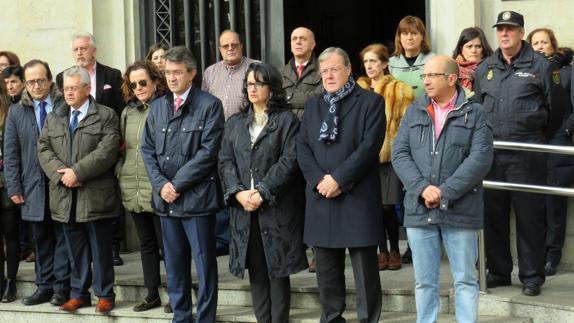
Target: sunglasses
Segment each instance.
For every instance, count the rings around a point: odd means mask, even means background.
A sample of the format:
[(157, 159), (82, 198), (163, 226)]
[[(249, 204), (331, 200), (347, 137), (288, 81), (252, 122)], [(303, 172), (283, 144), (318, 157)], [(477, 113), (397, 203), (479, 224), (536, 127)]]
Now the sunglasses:
[(147, 80), (141, 80), (136, 83), (137, 82), (133, 82), (129, 84), (129, 88), (132, 90), (135, 90), (138, 84), (139, 84), (140, 87), (146, 87), (148, 84)]

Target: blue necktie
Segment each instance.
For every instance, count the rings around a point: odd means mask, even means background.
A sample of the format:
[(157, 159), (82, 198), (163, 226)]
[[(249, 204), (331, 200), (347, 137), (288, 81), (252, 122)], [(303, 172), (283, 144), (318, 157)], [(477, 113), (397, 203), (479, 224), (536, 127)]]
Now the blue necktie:
[(39, 104), (39, 116), (40, 126), (40, 130), (42, 130), (44, 125), (47, 113), (46, 111), (46, 107), (47, 103), (45, 101), (41, 101)]
[(77, 128), (78, 124), (78, 117), (80, 113), (80, 111), (73, 111), (72, 114), (72, 119), (69, 126), (69, 129), (71, 137), (73, 137), (75, 129)]

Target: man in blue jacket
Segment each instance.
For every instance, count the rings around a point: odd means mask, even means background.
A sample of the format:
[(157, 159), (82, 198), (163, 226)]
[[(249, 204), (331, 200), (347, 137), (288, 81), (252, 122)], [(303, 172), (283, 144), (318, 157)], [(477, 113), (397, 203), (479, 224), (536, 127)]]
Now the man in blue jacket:
[(415, 292), (417, 312), (417, 322), (435, 322), (438, 318), (439, 303), (438, 282), (442, 242), (448, 254), (455, 287), (455, 311), (458, 322), (477, 322), (479, 289), (475, 267), (478, 254), (478, 234), (483, 224), (482, 181), (491, 166), (493, 151), (493, 135), (480, 104), (465, 98), (465, 92), (457, 85), (458, 67), (455, 61), (446, 56), (437, 56), (426, 62), (422, 76), (426, 97), (412, 104), (403, 118), (393, 146), (392, 163), (406, 190), (404, 223), (412, 253), (416, 284)]
[(21, 215), (23, 220), (30, 221), (34, 237), (35, 265), (37, 289), (34, 294), (21, 300), (26, 305), (35, 305), (49, 302), (53, 305), (58, 306), (62, 305), (69, 299), (70, 285), (70, 266), (64, 236), (62, 224), (52, 220), (49, 205), (49, 197), (48, 180), (41, 168), (38, 160), (36, 147), (39, 135), (43, 127), (48, 114), (64, 102), (63, 96), (54, 83), (50, 69), (46, 62), (34, 59), (25, 64), (23, 68), (26, 87), (19, 102), (11, 106), (5, 125), (4, 150), (4, 171), (8, 195), (13, 203), (21, 206)]
[(195, 262), (199, 284), (197, 299), (196, 322), (214, 322), (217, 305), (217, 270), (214, 227), (215, 223), (215, 214), (222, 206), (222, 195), (217, 173), (217, 157), (220, 147), (224, 123), (224, 115), (221, 101), (215, 97), (192, 86), (192, 81), (197, 72), (196, 68), (197, 64), (193, 55), (187, 48), (180, 46), (167, 50), (165, 73), (170, 93), (152, 103), (145, 127), (141, 148), (144, 160), (152, 185), (152, 206), (160, 217), (162, 229), (167, 275), (168, 293), (174, 314), (173, 322), (192, 322), (191, 277), (191, 252)]

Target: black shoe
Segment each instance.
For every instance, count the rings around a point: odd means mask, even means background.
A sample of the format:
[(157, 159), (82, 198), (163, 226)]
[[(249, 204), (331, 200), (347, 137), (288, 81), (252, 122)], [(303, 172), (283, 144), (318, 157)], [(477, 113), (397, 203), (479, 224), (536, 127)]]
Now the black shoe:
[(486, 280), (487, 288), (495, 288), (501, 286), (510, 286), (511, 284), (511, 279), (509, 278), (500, 278), (490, 274), (487, 274)]
[(145, 299), (141, 302), (137, 304), (133, 307), (133, 311), (136, 312), (140, 312), (149, 310), (161, 306), (161, 300), (159, 297), (154, 300), (150, 302), (149, 302)]
[(113, 265), (116, 266), (122, 266), (124, 262), (123, 263), (123, 259), (120, 256), (119, 247), (114, 247), (113, 250)]
[(522, 289), (522, 293), (527, 296), (537, 296), (540, 294), (541, 288), (539, 285), (530, 283), (525, 283)]
[(16, 281), (12, 279), (7, 279), (5, 284), (5, 288), (2, 295), (2, 300), (1, 298), (2, 303), (9, 303), (15, 301), (16, 299), (17, 290), (16, 285)]
[(52, 294), (47, 294), (39, 292), (41, 291), (36, 290), (36, 292), (32, 295), (21, 300), (24, 305), (36, 305), (46, 303), (50, 301), (52, 296)]
[(59, 292), (55, 292), (51, 298), (50, 303), (51, 304), (55, 306), (61, 306), (65, 304), (68, 300), (69, 298), (67, 295), (67, 293)]
[(556, 274), (556, 267), (552, 265), (552, 264), (549, 260), (545, 265), (545, 275), (548, 276), (552, 276)]
[(402, 257), (402, 263), (405, 264), (411, 264), (412, 262), (412, 255), (410, 247), (410, 245), (405, 252)]

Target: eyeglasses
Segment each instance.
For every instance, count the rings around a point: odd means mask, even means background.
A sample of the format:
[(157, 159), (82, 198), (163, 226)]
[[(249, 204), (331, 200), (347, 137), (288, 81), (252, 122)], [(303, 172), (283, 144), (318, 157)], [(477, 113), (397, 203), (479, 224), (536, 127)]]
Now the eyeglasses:
[(148, 84), (147, 80), (141, 80), (137, 82), (131, 82), (129, 85), (129, 87), (132, 91), (136, 89), (138, 85), (143, 88), (147, 86)]
[(165, 73), (166, 77), (173, 75), (173, 76), (177, 77), (181, 77), (186, 72), (183, 70), (172, 70), (174, 71), (169, 70), (165, 70)]
[(77, 48), (73, 48), (73, 52), (78, 52), (82, 53), (88, 51), (89, 47), (75, 47)]
[(80, 86), (70, 86), (68, 87), (64, 87), (63, 90), (65, 92), (77, 92), (80, 88)]
[(258, 90), (263, 87), (269, 84), (265, 82), (256, 81), (258, 82), (249, 82), (245, 83), (244, 87), (249, 90), (251, 88)]
[(420, 79), (423, 80), (427, 78), (434, 79), (440, 76), (445, 76), (453, 75), (450, 73), (425, 73), (427, 74), (422, 74), (420, 75)]
[(333, 74), (337, 74), (346, 68), (347, 67), (332, 67), (328, 69), (324, 69), (320, 70), (321, 77), (322, 76), (324, 76), (328, 74), (328, 73)]
[(42, 87), (48, 80), (44, 78), (45, 79), (29, 80), (25, 80), (26, 86), (30, 87), (34, 87), (36, 85), (40, 87)]
[(231, 44), (220, 45), (220, 48), (227, 50), (232, 49), (236, 49), (242, 44), (238, 43), (229, 43)]

